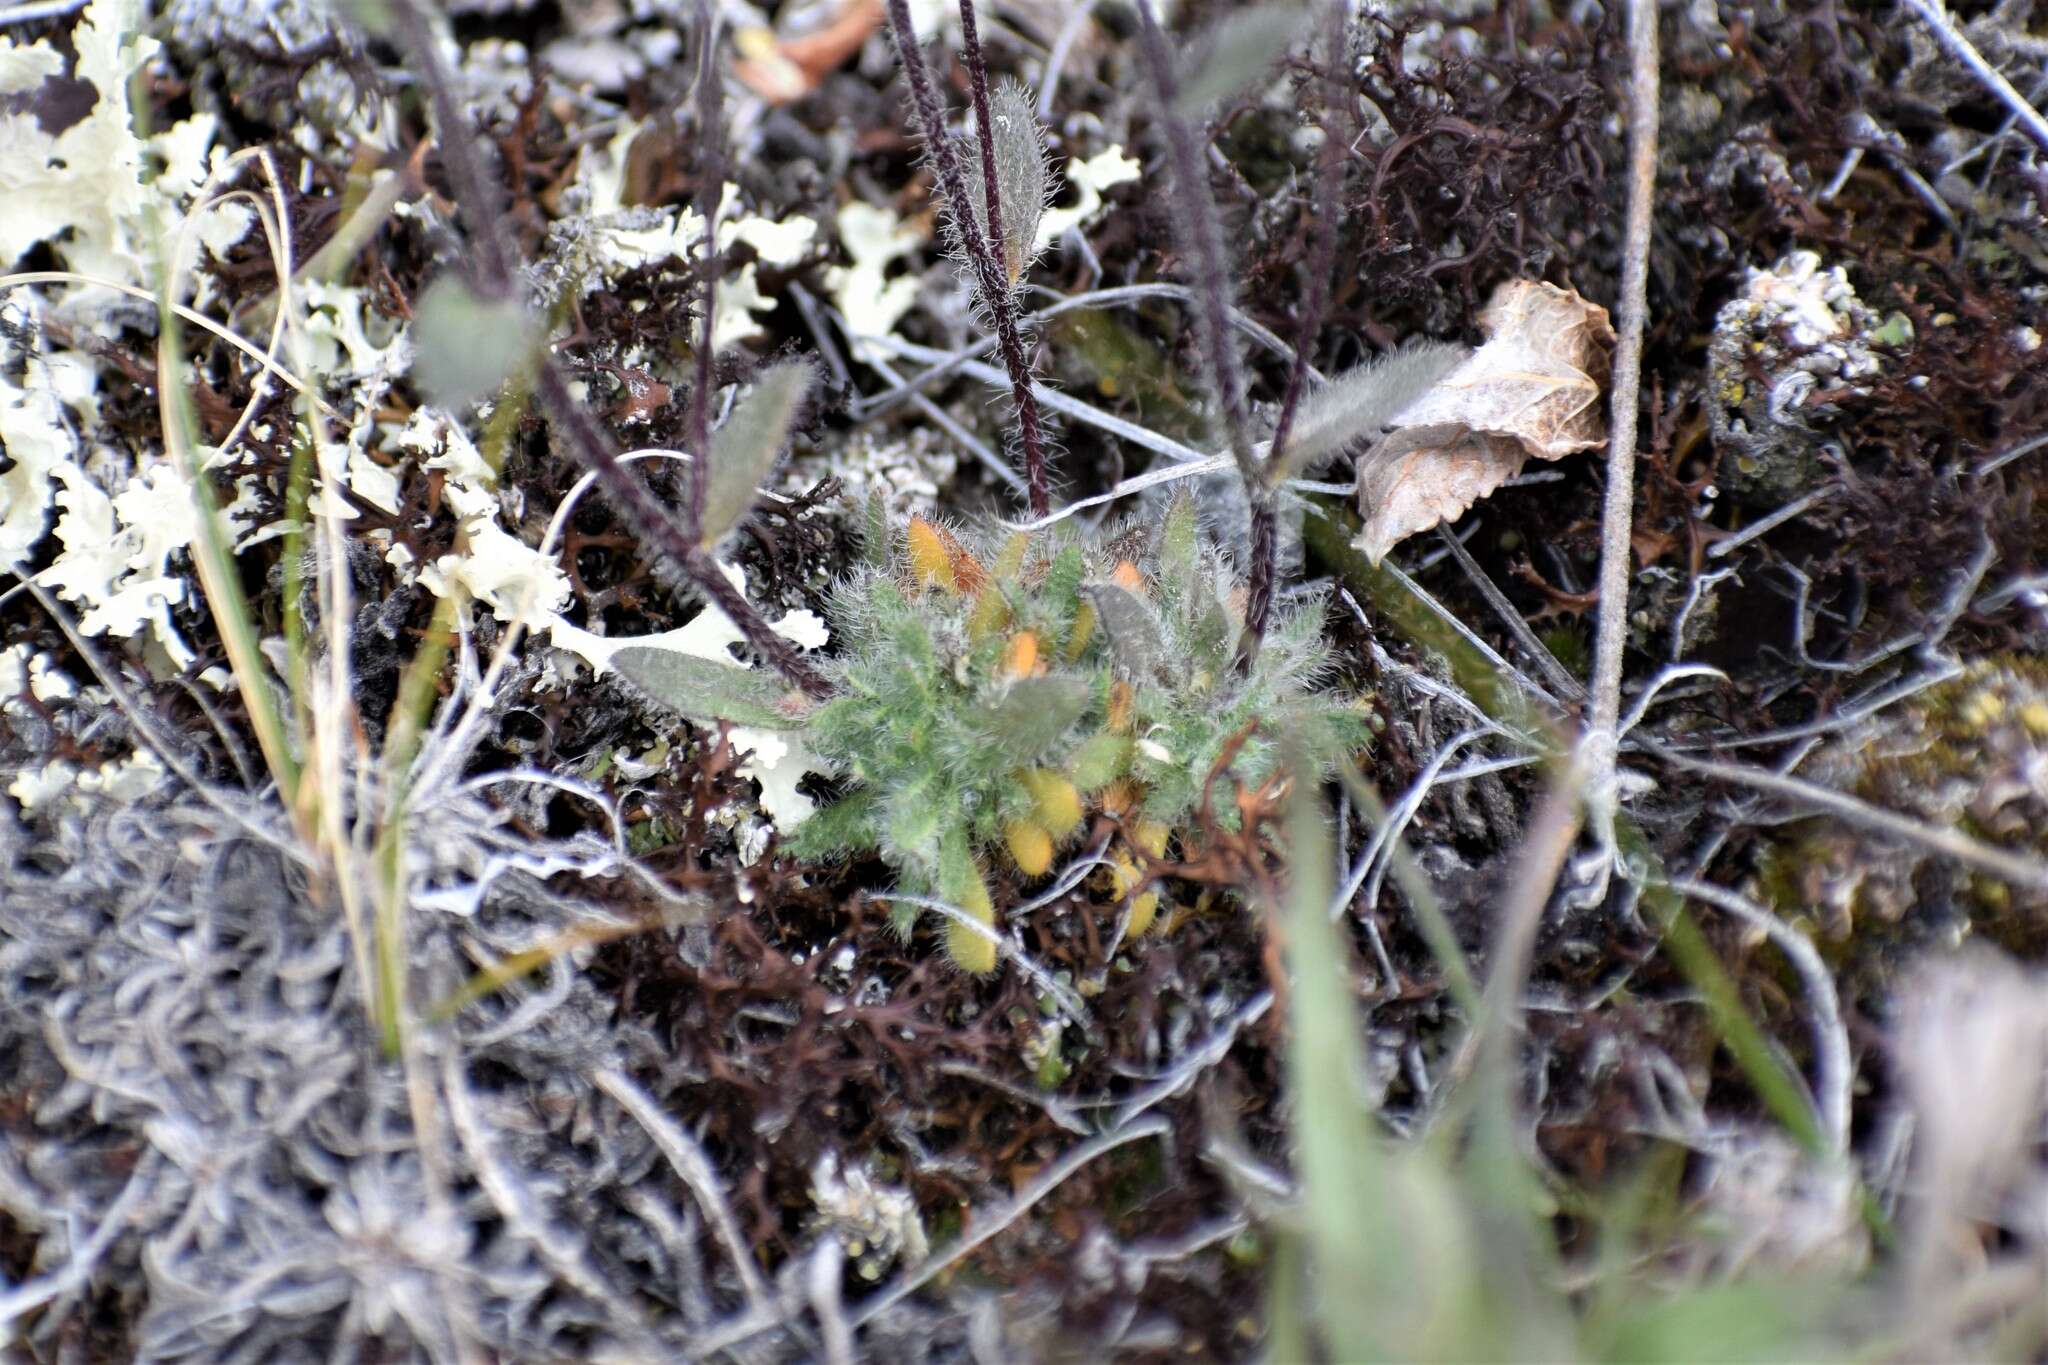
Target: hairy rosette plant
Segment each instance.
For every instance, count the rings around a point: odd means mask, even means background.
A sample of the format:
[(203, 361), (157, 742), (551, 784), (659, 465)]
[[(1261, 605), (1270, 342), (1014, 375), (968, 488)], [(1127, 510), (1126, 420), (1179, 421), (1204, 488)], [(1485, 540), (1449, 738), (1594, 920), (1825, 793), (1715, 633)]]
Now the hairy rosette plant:
[(974, 973), (993, 971), (998, 955), (989, 861), (1000, 854), (1027, 878), (1045, 876), (1094, 808), (1108, 819), (1114, 891), (1129, 904), (1132, 937), (1153, 926), (1159, 903), (1139, 853), (1161, 860), (1177, 838), (1190, 847), (1204, 822), (1235, 827), (1230, 781), (1255, 785), (1273, 774), (1278, 735), (1300, 735), (1328, 767), (1366, 742), (1366, 713), (1355, 699), (1329, 687), (1322, 603), (1311, 598), (1279, 617), (1242, 667), (1245, 589), (1222, 559), (1202, 544), (1193, 502), (1180, 499), (1155, 528), (1131, 527), (1088, 543), (1054, 532), (977, 537), (916, 518), (899, 534), (871, 515), (867, 563), (837, 589), (829, 613), (842, 652), (827, 668), (831, 693), (815, 702), (756, 671), (639, 646), (613, 657), (620, 674), (687, 718), (801, 731), (811, 751), (835, 768), (845, 792), (788, 833), (784, 851), (813, 860), (876, 853), (896, 871), (906, 892), (938, 897), (984, 927), (951, 920), (945, 941), (954, 963)]

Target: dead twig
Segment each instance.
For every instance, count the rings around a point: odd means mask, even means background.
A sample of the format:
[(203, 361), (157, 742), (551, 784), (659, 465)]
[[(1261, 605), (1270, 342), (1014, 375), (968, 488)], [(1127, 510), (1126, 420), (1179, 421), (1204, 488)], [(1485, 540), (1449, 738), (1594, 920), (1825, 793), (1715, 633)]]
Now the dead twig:
[(1140, 1139), (1169, 1134), (1172, 1126), (1165, 1116), (1148, 1115), (1074, 1147), (1044, 1169), (1012, 1199), (991, 1210), (976, 1210), (969, 1224), (973, 1230), (858, 1305), (849, 1318), (855, 1326), (865, 1325), (1014, 1224), (1025, 1213), (1083, 1167), (1116, 1148)]
[(1939, 43), (1957, 60), (1967, 67), (1983, 86), (2007, 107), (2032, 139), (2044, 149), (2048, 149), (2048, 120), (2024, 98), (2005, 76), (1982, 55), (1955, 23), (1942, 0), (1904, 0), (1906, 7), (1925, 23)]
[(1815, 1117), (1835, 1156), (1847, 1155), (1851, 1114), (1851, 1092), (1856, 1072), (1833, 978), (1811, 942), (1767, 910), (1724, 887), (1690, 878), (1671, 878), (1664, 882), (1673, 890), (1733, 915), (1767, 936), (1799, 973), (1812, 1010)]
[(1641, 364), (1646, 316), (1647, 277), (1658, 139), (1658, 9), (1652, 0), (1631, 0), (1629, 7), (1630, 78), (1629, 103), (1629, 185), (1622, 282), (1612, 374), (1610, 436), (1603, 512), (1592, 714), (1586, 735), (1588, 788), (1593, 817), (1604, 843), (1611, 845), (1615, 751), (1632, 550), (1633, 493)]
[(728, 1251), (754, 1313), (765, 1313), (773, 1298), (753, 1260), (752, 1251), (721, 1191), (716, 1171), (702, 1147), (655, 1102), (654, 1098), (621, 1071), (606, 1068), (593, 1075), (593, 1082), (644, 1128), (691, 1191)]

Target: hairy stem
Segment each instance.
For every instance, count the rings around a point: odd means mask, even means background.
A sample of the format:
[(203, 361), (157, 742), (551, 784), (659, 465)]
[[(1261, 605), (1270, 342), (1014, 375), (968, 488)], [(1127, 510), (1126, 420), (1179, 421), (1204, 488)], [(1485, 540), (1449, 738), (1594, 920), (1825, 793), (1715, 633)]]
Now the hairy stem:
[(1262, 486), (1266, 479), (1248, 436), (1242, 402), (1242, 378), (1236, 352), (1230, 341), (1225, 262), (1221, 227), (1203, 167), (1201, 149), (1191, 124), (1172, 111), (1178, 88), (1167, 43), (1149, 0), (1136, 0), (1141, 27), (1141, 52), (1157, 95), (1173, 165), (1173, 187), (1198, 273), (1195, 289), (1203, 342), (1230, 450), (1248, 490)]
[[(1037, 405), (1023, 351), (1016, 304), (1007, 270), (1003, 270), (1005, 288), (992, 300), (991, 311), (1014, 385), (1020, 373), (1023, 377), (1019, 407), (1021, 438), (1031, 516), (1045, 515), (1048, 506), (1043, 439)], [(1004, 233), (988, 93), (986, 61), (979, 43), (973, 0), (960, 0), (963, 32), (963, 51), (970, 76), (971, 92), (979, 138), (987, 228), (986, 243), (991, 260), (1000, 259)], [(1014, 350), (1015, 365), (1009, 360)]]
[(558, 368), (543, 367), (538, 384), (540, 401), (580, 459), (597, 474), (599, 482), (640, 540), (655, 547), (689, 579), (698, 592), (727, 615), (761, 659), (814, 698), (830, 694), (830, 684), (806, 661), (792, 643), (775, 632), (719, 568), (717, 564), (617, 458), (599, 426), (575, 400)]
[[(1268, 629), (1273, 598), (1274, 561), (1277, 551), (1277, 529), (1269, 473), (1281, 468), (1303, 389), (1310, 356), (1325, 313), (1334, 258), (1336, 209), (1341, 168), (1336, 127), (1324, 126), (1311, 214), (1311, 243), (1307, 268), (1307, 293), (1303, 302), (1286, 389), (1259, 485), (1266, 493), (1262, 500), (1255, 495), (1251, 511), (1251, 574), (1248, 590), (1245, 646), (1240, 653), (1240, 664), (1246, 668)], [(1337, 73), (1345, 55), (1346, 0), (1331, 0), (1328, 42), (1325, 109), (1331, 124), (1342, 93)]]
[(1333, 120), (1343, 92), (1338, 73), (1346, 55), (1345, 28), (1346, 0), (1333, 0), (1331, 6), (1325, 86), (1325, 124), (1318, 154), (1318, 167), (1311, 208), (1311, 238), (1307, 268), (1306, 287), (1286, 390), (1268, 454), (1267, 468), (1280, 469), (1304, 386), (1309, 359), (1327, 307), (1336, 240), (1336, 215), (1341, 169), (1338, 132)]
[(424, 11), (412, 0), (398, 0), (392, 7), (393, 22), (427, 89), (441, 148), (442, 160), (462, 211), (470, 221), (475, 278), (485, 292), (500, 300), (513, 294), (513, 252), (503, 233), (504, 210), (498, 185), (487, 174), (475, 144), (476, 132), (456, 102), (452, 76), (434, 39)]
[(1272, 491), (1261, 487), (1248, 490), (1252, 498), (1249, 510), (1249, 564), (1247, 585), (1246, 630), (1239, 647), (1237, 661), (1239, 668), (1248, 671), (1262, 643), (1270, 618), (1275, 589), (1278, 527), (1277, 500)]
[(699, 140), (697, 208), (704, 225), (705, 238), (698, 262), (701, 333), (694, 366), (695, 374), (688, 413), (688, 438), (691, 446), (689, 507), (685, 525), (693, 541), (700, 540), (709, 479), (709, 408), (713, 374), (718, 242), (716, 218), (723, 187), (723, 155), (722, 94), (715, 64), (717, 21), (707, 0), (699, 0), (698, 9), (701, 43), (697, 90), (697, 135)]
[[(552, 355), (544, 355), (536, 369), (535, 389), (551, 421), (560, 429), (573, 453), (595, 474), (613, 504), (641, 540), (666, 558), (707, 600), (720, 607), (763, 660), (811, 696), (827, 695), (831, 686), (786, 639), (776, 634), (685, 528), (637, 477), (621, 464), (604, 433), (572, 395), (566, 377)], [(485, 172), (472, 129), (455, 99), (453, 81), (417, 0), (393, 0), (392, 13), (396, 30), (428, 89), (446, 169), (471, 232), (475, 283), (484, 295), (499, 302), (516, 296), (515, 248), (507, 235), (499, 188)]]
[[(1016, 307), (998, 250), (969, 210), (965, 180), (947, 132), (942, 108), (917, 43), (906, 0), (888, 0), (888, 28), (913, 96), (913, 104), (942, 190), (953, 210), (962, 245), (972, 268), (979, 293), (992, 318), (1017, 409), (1031, 516), (1040, 517), (1049, 511), (1042, 422), (1021, 337)], [(996, 191), (986, 119), (986, 72), (972, 13), (972, 0), (962, 0), (963, 25), (983, 132), (985, 191), (992, 208), (988, 226), (993, 233), (1000, 224), (993, 207)]]
[[(1264, 637), (1270, 615), (1276, 573), (1277, 515), (1269, 471), (1278, 465), (1262, 464), (1252, 449), (1243, 409), (1241, 369), (1231, 340), (1221, 225), (1208, 185), (1194, 128), (1174, 111), (1177, 84), (1166, 39), (1147, 0), (1138, 0), (1141, 53), (1156, 93), (1173, 166), (1173, 189), (1198, 276), (1194, 289), (1204, 351), (1222, 418), (1226, 440), (1244, 487), (1249, 506), (1250, 555), (1245, 636), (1238, 656), (1239, 667), (1248, 667)], [(1269, 456), (1269, 463), (1283, 448), (1277, 438)], [(1305, 351), (1297, 346), (1297, 378)]]

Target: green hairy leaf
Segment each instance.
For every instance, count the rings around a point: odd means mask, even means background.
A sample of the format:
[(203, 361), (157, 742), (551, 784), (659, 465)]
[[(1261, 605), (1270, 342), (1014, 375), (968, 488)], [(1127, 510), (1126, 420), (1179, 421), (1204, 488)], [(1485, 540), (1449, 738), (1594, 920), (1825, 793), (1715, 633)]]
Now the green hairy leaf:
[(1213, 583), (1199, 574), (1191, 587), (1188, 605), (1188, 641), (1192, 654), (1212, 667), (1219, 667), (1234, 654), (1238, 635), (1237, 624), (1226, 609)]
[(1173, 111), (1183, 117), (1199, 117), (1213, 105), (1265, 75), (1297, 41), (1309, 16), (1307, 6), (1288, 4), (1267, 4), (1240, 10), (1214, 25), (1197, 46), (1195, 57), (1182, 68)]
[(443, 407), (461, 408), (494, 392), (533, 357), (541, 331), (518, 301), (486, 300), (459, 278), (443, 273), (421, 295), (414, 305), (412, 333), (415, 355), (413, 374), (433, 402)]
[(901, 869), (927, 879), (939, 876), (938, 862), (943, 835), (942, 820), (947, 815), (946, 804), (939, 799), (944, 787), (936, 774), (926, 774), (884, 795), (888, 808), (883, 830), (885, 846)]
[(870, 491), (863, 508), (860, 538), (860, 562), (868, 567), (879, 570), (887, 568), (892, 544), (887, 499), (879, 486)]
[(787, 687), (771, 674), (671, 650), (629, 645), (612, 655), (611, 663), (619, 674), (656, 701), (694, 721), (726, 721), (755, 728), (781, 730), (797, 728), (799, 722), (780, 708)]
[(1167, 601), (1181, 604), (1183, 613), (1198, 585), (1201, 573), (1198, 513), (1193, 498), (1183, 491), (1171, 503), (1162, 526), (1158, 556), (1158, 569), (1162, 595)]
[(1071, 779), (1079, 790), (1093, 793), (1123, 775), (1129, 766), (1133, 743), (1128, 736), (1103, 733), (1092, 736), (1081, 744), (1068, 766)]
[(1112, 656), (1119, 667), (1133, 677), (1148, 678), (1159, 676), (1170, 658), (1165, 636), (1151, 608), (1137, 596), (1114, 583), (1085, 584), (1082, 589), (1094, 606), (1101, 628), (1109, 641)]
[(818, 809), (786, 836), (785, 847), (794, 855), (805, 858), (836, 857), (873, 851), (880, 842), (879, 816), (880, 800), (871, 790), (860, 790)]
[(763, 369), (752, 389), (712, 438), (707, 471), (706, 494), (700, 536), (707, 550), (721, 542), (745, 516), (784, 450), (792, 422), (810, 390), (813, 378), (809, 365), (800, 360), (790, 360)]
[(1047, 753), (1088, 710), (1094, 691), (1086, 678), (1074, 675), (1048, 674), (1018, 679), (986, 708), (983, 722), (988, 732), (1000, 739), (1006, 749), (1020, 763), (1029, 762)]
[(1377, 437), (1388, 423), (1425, 394), (1471, 353), (1458, 344), (1427, 341), (1411, 344), (1332, 379), (1329, 383), (1304, 396), (1276, 477), (1285, 478), (1364, 439)]
[[(990, 137), (993, 149), (1003, 239), (998, 245), (1008, 282), (1014, 286), (1035, 258), (1035, 241), (1049, 193), (1049, 174), (1042, 131), (1036, 119), (1029, 92), (1019, 84), (1007, 83), (990, 94)], [(973, 149), (966, 193), (966, 213), (986, 236), (988, 225), (979, 144)]]

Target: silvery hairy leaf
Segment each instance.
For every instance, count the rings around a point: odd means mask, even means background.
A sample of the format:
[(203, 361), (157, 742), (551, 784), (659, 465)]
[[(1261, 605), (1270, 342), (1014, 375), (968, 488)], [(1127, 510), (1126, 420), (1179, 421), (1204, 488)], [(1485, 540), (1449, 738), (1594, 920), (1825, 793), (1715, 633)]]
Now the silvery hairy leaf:
[(789, 689), (775, 675), (672, 650), (630, 645), (610, 656), (613, 669), (655, 701), (694, 721), (725, 721), (754, 728), (780, 730), (797, 728), (798, 722), (782, 705)]
[(1150, 606), (1135, 594), (1113, 583), (1084, 584), (1081, 590), (1096, 610), (1098, 626), (1107, 637), (1113, 658), (1121, 670), (1135, 677), (1150, 678), (1158, 676), (1165, 668), (1168, 655), (1164, 633)]
[(763, 369), (751, 390), (711, 439), (705, 496), (700, 537), (707, 550), (722, 541), (746, 515), (783, 452), (792, 423), (813, 382), (809, 365), (793, 359)]
[(1286, 478), (1362, 440), (1377, 438), (1387, 425), (1431, 389), (1446, 374), (1470, 355), (1468, 348), (1452, 343), (1425, 341), (1408, 345), (1334, 378), (1302, 399), (1276, 478)]
[[(1049, 193), (1049, 177), (1043, 135), (1026, 88), (1009, 82), (991, 93), (989, 138), (994, 155), (998, 206), (1002, 222), (1002, 241), (995, 244), (1008, 282), (1014, 286), (1034, 259), (1036, 238)], [(969, 148), (965, 211), (986, 239), (988, 230), (985, 187), (979, 141)], [(953, 206), (957, 217), (962, 206)]]

